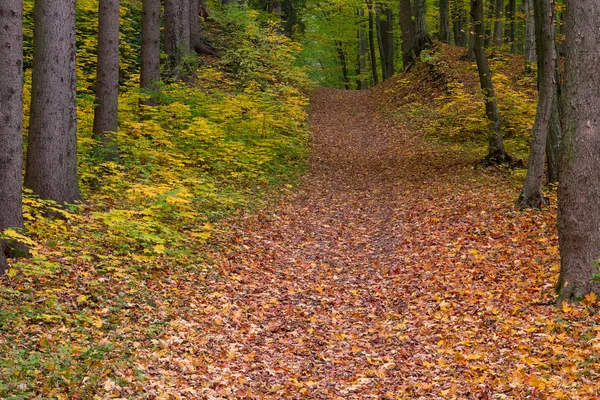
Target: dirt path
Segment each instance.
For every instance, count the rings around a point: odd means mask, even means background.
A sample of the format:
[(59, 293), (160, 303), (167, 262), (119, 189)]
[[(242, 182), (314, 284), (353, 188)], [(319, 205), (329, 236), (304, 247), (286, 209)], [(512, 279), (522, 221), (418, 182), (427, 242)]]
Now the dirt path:
[[(546, 331), (537, 321), (553, 307), (530, 304), (550, 300), (556, 255), (534, 260), (531, 254), (540, 254), (555, 240), (553, 227), (535, 212), (518, 219), (512, 205), (515, 189), (494, 173), (473, 172), (472, 159), (428, 145), (376, 113), (370, 92), (320, 90), (312, 99), (313, 150), (310, 171), (299, 191), (285, 198), (276, 209), (243, 217), (232, 230), (231, 243), (215, 253), (212, 267), (220, 271), (205, 280), (203, 293), (183, 293), (176, 299), (187, 312), (173, 317), (156, 348), (148, 350), (140, 367), (150, 379), (150, 394), (179, 393), (192, 398), (320, 399), (489, 398), (494, 394), (535, 393), (526, 377), (538, 371), (528, 363), (528, 357), (543, 358), (543, 350), (533, 355), (524, 346), (548, 347), (537, 333)], [(522, 243), (520, 236), (536, 235), (540, 242)]]

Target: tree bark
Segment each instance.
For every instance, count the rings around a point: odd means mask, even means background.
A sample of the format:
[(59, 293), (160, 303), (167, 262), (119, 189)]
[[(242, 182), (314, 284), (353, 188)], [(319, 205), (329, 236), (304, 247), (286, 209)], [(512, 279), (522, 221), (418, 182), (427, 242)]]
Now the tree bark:
[(400, 0), (400, 5), (399, 16), (402, 38), (402, 49), (403, 69), (406, 70), (415, 60), (417, 56), (415, 46), (416, 35), (414, 23), (412, 15), (410, 0)]
[(118, 103), (119, 81), (119, 36), (120, 8), (119, 0), (99, 0), (97, 73), (95, 107), (94, 111), (93, 134), (102, 141), (104, 152), (105, 160), (116, 160), (118, 156), (118, 148), (116, 144), (114, 134), (118, 128)]
[(503, 24), (504, 0), (495, 0), (494, 23), (494, 37), (493, 35), (494, 49), (495, 51), (499, 51), (502, 45), (503, 39)]
[(60, 203), (69, 203), (80, 199), (77, 175), (76, 89), (75, 54), (76, 50), (75, 31), (75, 0), (37, 0), (35, 4), (34, 17), (34, 60), (33, 64), (30, 115), (25, 181), (25, 186), (31, 189), (42, 198), (56, 201)]
[(177, 78), (181, 78), (181, 72), (178, 68), (181, 66), (182, 56), (189, 51), (190, 45), (190, 27), (188, 15), (189, 13), (189, 0), (164, 0), (164, 42), (165, 52), (169, 57), (169, 66), (171, 71)]
[(511, 53), (516, 53), (516, 0), (508, 0), (507, 11), (506, 15), (508, 27), (507, 37), (510, 43)]
[(439, 34), (438, 39), (442, 42), (446, 43), (450, 43), (451, 38), (450, 25), (450, 17), (449, 0), (439, 0), (439, 17), (440, 21), (439, 30)]
[(463, 47), (467, 45), (467, 32), (465, 32), (466, 16), (466, 12), (464, 2), (463, 0), (452, 0), (452, 8), (453, 30), (455, 45)]
[(547, 137), (552, 125), (553, 108), (555, 104), (558, 81), (556, 81), (557, 59), (555, 39), (554, 14), (553, 0), (534, 0), (536, 24), (536, 38), (538, 57), (538, 102), (532, 137), (528, 168), (525, 182), (517, 203), (518, 208), (539, 208), (547, 203), (542, 191), (546, 153)]
[(350, 80), (348, 70), (348, 66), (345, 53), (343, 49), (343, 46), (341, 41), (336, 40), (335, 43), (342, 71), (342, 77), (345, 89), (350, 91)]
[(432, 43), (432, 39), (428, 33), (426, 22), (426, 4), (425, 0), (414, 0), (415, 27), (416, 46), (418, 49), (417, 54), (428, 45)]
[(374, 85), (379, 85), (379, 80), (377, 68), (377, 64), (375, 42), (374, 22), (373, 11), (373, 5), (371, 0), (367, 0), (368, 13), (369, 21), (369, 30), (368, 34), (369, 38), (370, 56), (371, 62), (371, 69), (373, 77)]
[[(0, 204), (0, 232), (8, 228), (23, 229), (22, 197), (23, 101), (23, 7), (22, 0), (3, 0), (0, 4), (0, 24), (2, 31), (0, 38), (0, 141)], [(6, 262), (4, 249), (6, 244), (0, 241), (0, 275), (4, 272), (8, 266)]]
[(363, 19), (364, 15), (364, 10), (361, 8), (357, 8), (357, 15), (359, 18), (359, 26), (357, 31), (358, 47), (357, 70), (357, 86), (358, 90), (368, 89), (367, 81), (364, 76), (366, 69), (366, 49), (367, 45), (365, 36), (364, 31)]
[(386, 8), (386, 20), (384, 36), (385, 40), (384, 41), (385, 48), (388, 78), (391, 78), (393, 75), (395, 70), (394, 65), (394, 43), (393, 20), (393, 10), (390, 8)]
[(599, 166), (600, 143), (600, 94), (597, 89), (600, 85), (600, 55), (597, 51), (600, 47), (600, 32), (597, 28), (600, 17), (600, 4), (595, 0), (566, 0), (565, 5), (565, 29), (566, 39), (565, 78), (563, 88), (563, 141), (558, 198), (558, 227), (561, 264), (560, 276), (557, 285), (559, 303), (566, 301), (577, 301), (590, 292), (600, 292), (600, 285), (597, 280), (592, 280), (593, 274), (598, 271), (598, 261), (600, 250), (600, 170)]
[(483, 0), (471, 0), (471, 16), (474, 21), (474, 28), (475, 36), (474, 51), (477, 64), (481, 87), (484, 97), (487, 118), (490, 122), (489, 135), (488, 155), (486, 157), (487, 163), (505, 163), (511, 161), (504, 148), (497, 103), (495, 97), (488, 61), (485, 53), (484, 40), (485, 30), (484, 25)]
[(467, 58), (470, 62), (476, 61), (475, 52), (475, 43), (476, 39), (475, 34), (474, 28), (475, 29), (474, 25), (475, 25), (473, 18), (471, 16), (470, 20), (469, 37), (469, 39), (467, 57)]
[(376, 4), (376, 13), (375, 22), (377, 35), (377, 39), (380, 58), (381, 67), (382, 71), (382, 78), (385, 82), (390, 76), (388, 72), (388, 65), (385, 48), (384, 39), (385, 23), (381, 19), (381, 11), (380, 4)]
[(535, 27), (534, 10), (532, 0), (523, 0), (523, 5), (525, 17), (525, 31), (524, 50), (526, 65), (536, 62), (536, 54), (535, 31)]
[[(161, 7), (160, 0), (143, 0), (142, 5), (142, 33), (141, 56), (141, 70), (140, 85), (142, 89), (146, 89), (150, 94), (157, 93), (160, 81), (160, 25)], [(143, 100), (143, 104), (150, 105), (155, 105), (158, 103), (153, 99)]]

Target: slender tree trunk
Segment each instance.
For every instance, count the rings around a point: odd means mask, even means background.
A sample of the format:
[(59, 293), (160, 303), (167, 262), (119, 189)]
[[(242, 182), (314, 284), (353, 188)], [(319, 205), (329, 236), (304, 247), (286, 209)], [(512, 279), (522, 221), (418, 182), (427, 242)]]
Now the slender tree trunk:
[(451, 38), (450, 23), (450, 15), (449, 0), (439, 0), (439, 10), (440, 12), (439, 17), (440, 21), (439, 30), (439, 34), (438, 39), (445, 43), (450, 43)]
[(500, 121), (497, 104), (492, 83), (490, 70), (485, 52), (484, 41), (485, 30), (484, 25), (483, 0), (471, 0), (471, 15), (474, 21), (474, 27), (475, 37), (474, 50), (477, 64), (481, 87), (484, 97), (487, 118), (490, 122), (488, 154), (485, 159), (490, 163), (503, 163), (511, 161), (505, 150), (500, 125)]
[(532, 136), (528, 168), (525, 182), (517, 203), (518, 208), (539, 208), (546, 203), (542, 190), (546, 152), (547, 138), (552, 122), (552, 112), (555, 101), (558, 82), (556, 81), (557, 59), (555, 40), (554, 13), (553, 0), (534, 0), (536, 23), (536, 37), (538, 57), (538, 106)]
[(416, 41), (416, 46), (419, 50), (417, 51), (418, 53), (428, 45), (432, 43), (432, 39), (428, 33), (426, 22), (426, 4), (425, 0), (414, 0), (415, 25)]
[(387, 8), (386, 11), (385, 40), (384, 39), (386, 57), (388, 77), (389, 79), (393, 76), (395, 70), (394, 65), (394, 46), (393, 15), (393, 11), (391, 8)]
[(34, 12), (34, 61), (33, 65), (30, 116), (25, 181), (25, 185), (42, 198), (56, 201), (60, 203), (69, 203), (80, 199), (77, 176), (76, 98), (75, 39), (75, 0), (36, 0)]
[(387, 69), (388, 65), (385, 48), (384, 39), (385, 23), (381, 19), (381, 11), (380, 4), (377, 4), (376, 9), (376, 17), (375, 19), (379, 53), (382, 72), (382, 79), (386, 80), (390, 77)]
[(494, 37), (493, 35), (494, 49), (495, 51), (499, 51), (502, 45), (503, 39), (503, 20), (504, 4), (504, 0), (495, 0), (494, 23)]
[[(23, 229), (22, 192), (23, 108), (23, 8), (22, 0), (3, 0), (0, 4), (0, 24), (2, 31), (0, 38), (0, 118), (1, 122), (0, 127), (0, 189), (0, 232), (8, 228)], [(5, 248), (9, 245), (0, 241), (0, 275), (6, 270)]]
[(508, 34), (506, 35), (510, 43), (511, 47), (511, 52), (516, 54), (516, 0), (508, 0), (507, 11), (506, 15), (508, 27)]
[(342, 71), (342, 77), (345, 89), (350, 91), (350, 80), (348, 70), (348, 66), (345, 53), (343, 49), (343, 46), (341, 41), (336, 40), (335, 43)]
[(402, 49), (403, 69), (406, 70), (415, 60), (417, 56), (416, 52), (415, 43), (416, 35), (414, 23), (412, 15), (410, 0), (400, 0), (400, 6), (399, 17), (402, 36)]
[(93, 134), (102, 141), (106, 160), (114, 160), (118, 158), (118, 148), (116, 144), (114, 134), (118, 128), (118, 103), (119, 81), (119, 33), (120, 11), (119, 0), (99, 0), (97, 77), (96, 84), (96, 94), (93, 127)]
[(467, 57), (467, 58), (470, 62), (476, 61), (475, 52), (475, 41), (476, 43), (475, 29), (474, 25), (475, 25), (473, 18), (471, 17), (470, 19), (469, 38)]
[[(152, 94), (158, 91), (160, 80), (160, 25), (161, 7), (160, 0), (143, 0), (142, 5), (142, 33), (141, 56), (141, 69), (140, 86)], [(150, 105), (157, 105), (156, 100), (152, 99), (143, 100), (143, 104)]]
[(367, 2), (369, 22), (369, 44), (370, 50), (371, 68), (373, 77), (374, 85), (379, 85), (379, 80), (377, 68), (376, 50), (375, 43), (374, 21), (373, 12), (373, 6), (372, 1), (368, 0)]
[(365, 36), (364, 31), (364, 26), (362, 21), (364, 16), (364, 10), (361, 8), (357, 8), (357, 15), (359, 18), (359, 27), (357, 31), (358, 46), (357, 69), (357, 86), (358, 90), (368, 89), (368, 85), (366, 80), (364, 76), (366, 69), (366, 49), (367, 45)]
[(561, 268), (557, 288), (559, 295), (559, 303), (578, 300), (591, 291), (600, 292), (600, 286), (597, 280), (592, 280), (593, 274), (598, 271), (598, 261), (600, 250), (600, 169), (597, 164), (600, 151), (600, 76), (598, 53), (600, 46), (600, 31), (597, 26), (600, 19), (600, 3), (595, 0), (565, 0), (565, 30), (566, 40), (565, 77), (563, 89), (563, 141), (558, 198), (558, 227), (561, 262)]
[(495, 8), (495, 0), (485, 0), (487, 5), (487, 18), (484, 22), (485, 30), (484, 44), (485, 48), (489, 48), (491, 41), (493, 33), (493, 24)]
[(466, 12), (464, 2), (464, 0), (452, 0), (452, 8), (453, 30), (454, 38), (456, 46), (467, 46), (467, 38), (468, 38), (465, 25), (466, 23)]
[(523, 4), (525, 16), (525, 49), (524, 47), (526, 65), (536, 62), (536, 54), (535, 31), (535, 25), (534, 10), (532, 0), (523, 0)]

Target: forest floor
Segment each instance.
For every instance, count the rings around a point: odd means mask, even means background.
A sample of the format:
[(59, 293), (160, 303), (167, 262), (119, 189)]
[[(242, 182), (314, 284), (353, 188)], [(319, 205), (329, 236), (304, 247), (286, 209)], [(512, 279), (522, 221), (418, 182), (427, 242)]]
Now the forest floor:
[[(194, 275), (152, 288), (165, 294), (165, 303), (153, 305), (152, 313), (171, 320), (162, 328), (159, 338), (137, 349), (136, 368), (145, 376), (139, 387), (147, 396), (203, 398), (416, 399), (592, 398), (600, 392), (596, 303), (592, 296), (576, 307), (555, 308), (553, 285), (559, 272), (554, 210), (520, 212), (513, 208), (519, 185), (505, 170), (474, 168), (477, 155), (437, 144), (380, 114), (372, 91), (343, 91), (323, 89), (312, 94), (311, 123), (314, 134), (309, 172), (297, 191), (291, 191), (272, 209), (235, 217), (226, 222), (228, 234), (213, 246), (209, 272), (200, 278)], [(109, 380), (103, 385), (107, 392), (119, 393), (119, 386)]]

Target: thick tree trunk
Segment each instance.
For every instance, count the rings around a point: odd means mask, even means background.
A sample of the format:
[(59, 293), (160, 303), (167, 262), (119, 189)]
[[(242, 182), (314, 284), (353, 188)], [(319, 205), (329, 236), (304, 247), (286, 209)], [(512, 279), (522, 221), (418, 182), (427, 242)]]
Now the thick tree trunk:
[[(3, 0), (0, 4), (0, 24), (2, 31), (0, 38), (0, 122), (0, 170), (0, 232), (8, 228), (23, 229), (22, 198), (22, 170), (23, 102), (23, 28), (22, 21), (23, 7), (22, 0)], [(7, 267), (4, 251), (5, 244), (0, 241), (0, 275)]]
[(198, 49), (200, 45), (201, 40), (199, 24), (199, 0), (189, 0), (189, 14), (190, 36), (190, 52), (194, 52), (199, 53)]
[(369, 38), (370, 56), (371, 62), (371, 70), (372, 72), (374, 85), (379, 85), (379, 80), (377, 68), (377, 63), (376, 54), (374, 24), (373, 9), (373, 5), (371, 0), (367, 0), (368, 13), (369, 21), (369, 30), (368, 34)]
[(474, 21), (474, 28), (475, 36), (474, 51), (477, 64), (481, 87), (484, 97), (487, 118), (490, 122), (488, 154), (485, 159), (490, 163), (505, 163), (511, 161), (505, 150), (500, 125), (500, 121), (497, 104), (492, 83), (490, 70), (485, 52), (484, 39), (485, 32), (484, 27), (483, 0), (471, 0), (471, 15)]
[[(140, 84), (141, 88), (145, 89), (150, 93), (155, 93), (158, 91), (160, 79), (160, 25), (161, 7), (160, 0), (143, 0), (142, 5), (142, 33), (141, 56), (141, 71)], [(142, 102), (147, 105), (156, 105), (156, 100), (149, 99)]]
[(504, 0), (495, 0), (494, 23), (494, 34), (493, 39), (494, 47), (495, 51), (499, 51), (502, 45), (503, 39), (503, 20), (504, 4)]
[(364, 76), (366, 69), (366, 50), (367, 44), (364, 32), (364, 27), (363, 23), (364, 11), (362, 8), (358, 8), (357, 13), (358, 18), (359, 16), (359, 27), (357, 31), (358, 46), (357, 69), (357, 86), (358, 90), (368, 89), (367, 81)]
[(381, 67), (382, 71), (382, 79), (387, 80), (390, 76), (388, 72), (388, 65), (384, 41), (384, 31), (386, 30), (385, 23), (381, 19), (381, 11), (380, 4), (377, 4), (376, 9), (376, 17), (375, 17), (378, 47), (379, 51)]
[(517, 203), (518, 208), (539, 208), (547, 203), (542, 192), (546, 151), (547, 139), (552, 123), (552, 112), (555, 105), (557, 88), (556, 73), (558, 62), (556, 53), (553, 0), (534, 0), (536, 12), (536, 37), (538, 56), (538, 104), (532, 137), (528, 168), (525, 182)]
[(561, 263), (560, 275), (557, 286), (560, 304), (564, 301), (576, 301), (591, 291), (600, 292), (600, 285), (597, 280), (592, 280), (593, 274), (597, 272), (600, 249), (600, 172), (599, 164), (600, 146), (600, 72), (600, 55), (597, 51), (600, 47), (600, 32), (597, 28), (600, 17), (600, 3), (595, 0), (566, 0), (565, 5), (565, 30), (566, 38), (565, 79), (562, 93), (565, 106), (563, 113), (563, 141), (558, 198), (558, 226)]
[(402, 49), (403, 69), (406, 70), (415, 60), (417, 56), (415, 47), (416, 33), (414, 23), (412, 16), (411, 5), (410, 0), (400, 0), (400, 5), (399, 16), (402, 38)]
[(536, 62), (536, 54), (535, 31), (535, 25), (534, 10), (532, 0), (523, 0), (523, 5), (525, 17), (525, 33), (524, 48), (525, 60), (527, 65)]
[(451, 11), (452, 9), (453, 30), (455, 45), (463, 47), (467, 46), (467, 42), (468, 38), (466, 28), (465, 26), (466, 22), (466, 12), (464, 2), (464, 0), (452, 0), (452, 4)]
[(172, 74), (181, 79), (181, 72), (179, 69), (184, 54), (189, 52), (190, 46), (190, 35), (189, 10), (189, 0), (165, 0), (164, 11), (164, 42), (165, 52), (169, 57), (169, 66)]
[(98, 47), (96, 93), (93, 127), (93, 134), (101, 140), (105, 151), (104, 155), (106, 160), (114, 160), (118, 158), (118, 148), (116, 144), (114, 134), (118, 128), (118, 103), (119, 81), (119, 32), (120, 12), (119, 0), (99, 0)]
[(418, 53), (428, 45), (432, 43), (432, 39), (428, 33), (426, 22), (426, 4), (425, 0), (414, 0), (415, 27), (416, 46), (419, 50), (416, 52)]
[(34, 17), (35, 24), (34, 33), (34, 60), (32, 78), (30, 117), (26, 166), (25, 185), (42, 198), (54, 200), (60, 203), (69, 203), (80, 199), (77, 176), (76, 98), (75, 39), (75, 0), (37, 0), (35, 4)]
[(450, 43), (451, 38), (450, 25), (450, 17), (449, 0), (439, 0), (439, 9), (440, 13), (439, 16), (440, 22), (438, 39), (445, 43)]

